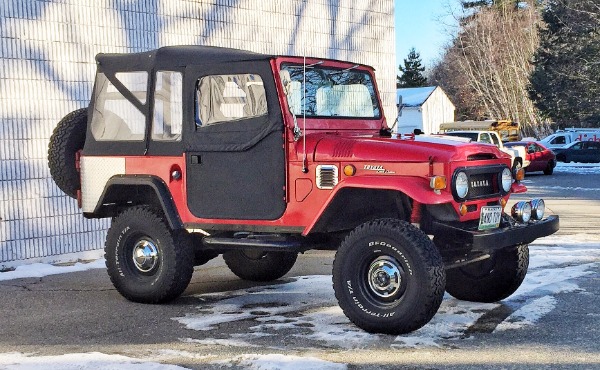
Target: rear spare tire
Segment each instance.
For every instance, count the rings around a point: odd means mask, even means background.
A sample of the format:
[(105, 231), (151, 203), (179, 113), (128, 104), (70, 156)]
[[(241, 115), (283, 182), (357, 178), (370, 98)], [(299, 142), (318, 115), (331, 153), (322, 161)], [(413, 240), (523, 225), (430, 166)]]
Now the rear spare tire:
[(87, 125), (87, 108), (83, 108), (74, 111), (65, 116), (56, 126), (50, 139), (48, 151), (48, 163), (51, 175), (55, 183), (64, 193), (73, 198), (77, 198), (77, 191), (81, 188), (79, 172), (76, 167), (76, 158), (77, 152), (83, 148), (85, 142)]

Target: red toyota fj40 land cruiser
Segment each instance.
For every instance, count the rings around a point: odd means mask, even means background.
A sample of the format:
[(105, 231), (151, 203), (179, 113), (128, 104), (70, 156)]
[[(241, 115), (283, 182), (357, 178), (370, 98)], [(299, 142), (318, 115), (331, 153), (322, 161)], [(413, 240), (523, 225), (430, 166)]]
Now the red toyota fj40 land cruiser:
[(123, 296), (135, 302), (158, 303), (175, 299), (186, 289), (195, 267), (222, 253), (227, 266), (242, 279), (265, 281), (280, 278), (291, 269), (299, 252), (317, 248), (337, 249), (333, 267), (333, 285), (339, 304), (351, 321), (366, 331), (397, 334), (413, 331), (428, 323), (438, 309), (445, 291), (459, 299), (489, 303), (509, 297), (520, 285), (528, 268), (528, 243), (558, 230), (558, 216), (544, 217), (544, 201), (518, 202), (509, 214), (503, 210), (511, 193), (527, 190), (517, 181), (523, 172), (511, 173), (509, 156), (493, 146), (420, 136), (406, 140), (391, 136), (385, 120), (372, 68), (364, 65), (325, 59), (264, 55), (239, 50), (198, 46), (174, 46), (137, 54), (98, 54), (97, 74), (90, 106), (67, 115), (56, 127), (49, 146), (49, 166), (55, 182), (67, 194), (77, 199), (86, 218), (113, 217), (105, 245), (106, 268), (114, 285)]

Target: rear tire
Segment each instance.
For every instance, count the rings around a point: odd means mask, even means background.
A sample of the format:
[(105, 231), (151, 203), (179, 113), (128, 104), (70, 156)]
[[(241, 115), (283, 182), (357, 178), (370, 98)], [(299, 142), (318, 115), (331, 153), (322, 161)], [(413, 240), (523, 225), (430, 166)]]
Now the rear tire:
[(518, 289), (526, 276), (529, 260), (529, 254), (528, 245), (498, 251), (488, 259), (470, 264), (463, 267), (451, 269), (447, 271), (446, 291), (455, 298), (467, 301), (487, 303), (497, 302), (510, 296)]
[(296, 262), (297, 257), (297, 253), (293, 252), (269, 252), (253, 251), (236, 250), (230, 251), (223, 254), (225, 262), (231, 271), (240, 278), (245, 280), (262, 282), (275, 280), (282, 277), (289, 272)]
[(435, 245), (422, 231), (406, 222), (396, 219), (379, 219), (362, 224), (352, 231), (342, 243), (336, 254), (333, 266), (333, 285), (336, 297), (346, 316), (357, 326), (371, 333), (402, 334), (417, 330), (429, 322), (436, 313), (443, 299), (446, 276), (442, 259)]
[(87, 126), (87, 108), (83, 108), (74, 111), (65, 116), (56, 126), (50, 139), (48, 150), (48, 163), (51, 175), (55, 183), (64, 193), (73, 198), (77, 198), (77, 191), (81, 188), (79, 172), (76, 166), (76, 156), (78, 151), (84, 148)]
[(131, 301), (145, 303), (163, 303), (177, 298), (187, 287), (193, 274), (194, 252), (189, 234), (184, 230), (171, 230), (168, 226), (161, 213), (144, 206), (127, 209), (114, 218), (107, 235), (105, 250), (105, 257), (108, 274), (113, 284), (120, 294)]

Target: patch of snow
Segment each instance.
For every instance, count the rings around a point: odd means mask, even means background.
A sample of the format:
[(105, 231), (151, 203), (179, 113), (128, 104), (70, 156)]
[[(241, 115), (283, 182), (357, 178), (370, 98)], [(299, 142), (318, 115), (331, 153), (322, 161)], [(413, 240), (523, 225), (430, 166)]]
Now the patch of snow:
[(94, 269), (105, 268), (105, 259), (99, 259), (95, 261), (87, 263), (81, 263), (79, 262), (69, 266), (59, 266), (41, 263), (37, 263), (18, 266), (14, 271), (0, 272), (0, 281), (4, 281), (9, 280), (25, 278), (39, 278), (51, 275), (75, 272), (84, 271)]
[(96, 352), (84, 353), (67, 354), (56, 356), (35, 356), (31, 354), (15, 353), (8, 353), (0, 354), (0, 368), (3, 370), (112, 370), (116, 369), (131, 370), (180, 370), (185, 368), (179, 366), (156, 363), (132, 358), (120, 355), (109, 355)]
[(294, 370), (298, 369), (309, 370), (343, 370), (347, 369), (347, 365), (322, 360), (317, 358), (309, 357), (302, 357), (289, 355), (275, 354), (262, 355), (258, 354), (245, 354), (229, 360), (212, 362), (213, 364), (232, 365), (240, 366), (249, 370)]
[[(387, 336), (368, 333), (358, 328), (347, 319), (338, 305), (332, 287), (331, 276), (300, 276), (282, 284), (214, 294), (198, 295), (199, 299), (205, 302), (198, 307), (198, 312), (174, 319), (189, 328), (206, 332), (201, 340), (188, 339), (196, 343), (244, 346), (258, 346), (263, 336), (298, 336), (313, 342), (315, 348), (332, 348), (355, 349), (380, 344)], [(500, 303), (485, 304), (460, 301), (446, 295), (436, 315), (426, 326), (412, 333), (393, 337), (392, 348), (434, 347), (441, 346), (441, 341), (460, 339), (484, 315), (502, 305), (514, 310), (507, 319), (498, 325), (499, 331), (532, 325), (554, 308), (556, 301), (555, 294), (570, 292), (583, 292), (576, 280), (592, 273), (600, 264), (600, 244), (595, 237), (587, 234), (565, 236), (553, 236), (540, 239), (530, 245), (530, 269), (522, 285), (512, 296)], [(239, 331), (229, 335), (229, 339), (210, 339), (211, 333), (218, 338), (222, 333), (218, 326), (234, 322), (244, 323)]]
[(555, 168), (555, 172), (567, 173), (578, 174), (600, 174), (600, 163), (570, 163), (558, 162)]
[(554, 309), (557, 303), (556, 297), (548, 296), (543, 296), (543, 297), (535, 299), (521, 307), (513, 313), (506, 319), (496, 327), (495, 331), (503, 331), (511, 329), (519, 329), (525, 327), (534, 325), (539, 319)]
[(191, 343), (203, 345), (219, 345), (227, 347), (256, 347), (258, 346), (242, 340), (224, 339), (213, 339), (215, 338), (201, 339), (183, 338), (179, 340), (185, 343)]

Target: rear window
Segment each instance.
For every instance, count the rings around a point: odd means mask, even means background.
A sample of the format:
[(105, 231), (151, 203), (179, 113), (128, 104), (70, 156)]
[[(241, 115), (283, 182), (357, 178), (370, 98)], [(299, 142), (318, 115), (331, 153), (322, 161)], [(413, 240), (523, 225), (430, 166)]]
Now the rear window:
[[(120, 93), (113, 83), (110, 82), (104, 73), (98, 73), (95, 86), (94, 99), (94, 110), (91, 123), (91, 132), (95, 140), (100, 141), (143, 141), (145, 136), (145, 115)], [(143, 71), (135, 72), (124, 72), (118, 73), (114, 76), (144, 105), (147, 98), (148, 73)]]

